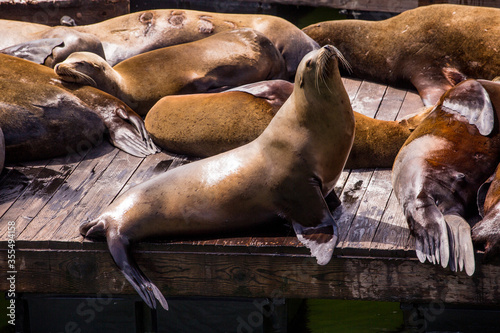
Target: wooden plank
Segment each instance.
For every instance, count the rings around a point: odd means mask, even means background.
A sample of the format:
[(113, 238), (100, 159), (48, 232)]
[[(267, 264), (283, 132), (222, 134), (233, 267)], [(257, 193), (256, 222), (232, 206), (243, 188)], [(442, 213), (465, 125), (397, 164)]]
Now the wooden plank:
[(436, 4), (452, 4), (465, 5), (478, 6), (495, 7), (500, 8), (500, 2), (497, 0), (418, 0), (418, 6), (422, 6)]
[(387, 89), (379, 108), (375, 116), (376, 119), (391, 121), (395, 120), (399, 113), (406, 96), (406, 90), (391, 87), (387, 87)]
[[(235, 255), (193, 253), (136, 251), (134, 255), (147, 276), (160, 288), (167, 298), (174, 296), (222, 296), (269, 297), (277, 293), (287, 298), (327, 298), (411, 302), (437, 302), (500, 305), (500, 266), (482, 264), (478, 258), (475, 276), (470, 277), (463, 273), (454, 273), (437, 265), (421, 264), (416, 260), (334, 257), (328, 265), (321, 266), (308, 256), (274, 256), (234, 254)], [(40, 251), (18, 250), (16, 259), (22, 264), (16, 276), (16, 291), (34, 293), (135, 294), (134, 290), (118, 270), (107, 251)], [(0, 279), (0, 288), (8, 290), (8, 280)], [(1, 267), (6, 267), (6, 255), (1, 254), (0, 259)]]
[(34, 162), (25, 163), (18, 165), (7, 165), (1, 173), (2, 178), (0, 182), (0, 216), (3, 216), (8, 210), (24, 192), (31, 183), (45, 167), (49, 161), (38, 161)]
[(91, 150), (83, 161), (78, 166), (67, 179), (63, 187), (52, 196), (50, 200), (43, 208), (33, 219), (29, 225), (29, 228), (24, 229), (18, 236), (17, 241), (17, 246), (23, 246), (23, 243), (28, 242), (30, 247), (34, 245), (31, 242), (35, 239), (39, 239), (49, 237), (58, 228), (63, 224), (65, 219), (78, 204), (83, 196), (88, 192), (100, 175), (108, 166), (118, 151), (107, 142), (105, 142), (98, 147)]
[(400, 205), (393, 191), (388, 201), (387, 206), (380, 221), (380, 223), (370, 245), (370, 254), (373, 256), (385, 256), (389, 254), (395, 257), (416, 257), (414, 249), (410, 240), (410, 233), (407, 222)]
[[(381, 219), (380, 224), (372, 241), (371, 245), (370, 254), (376, 256), (386, 255), (388, 251), (392, 255), (406, 257), (406, 256), (415, 257), (414, 246), (414, 239), (410, 237), (410, 233), (407, 222), (400, 205), (393, 191), (389, 199), (387, 206)], [(423, 106), (420, 96), (414, 91), (407, 91), (397, 117), (398, 120), (411, 114), (415, 113), (415, 110), (421, 110)]]
[[(23, 193), (2, 217), (1, 221), (14, 221), (16, 228), (16, 235), (20, 234), (30, 225), (32, 221), (54, 195), (61, 186), (63, 186), (66, 179), (80, 162), (85, 155), (75, 154), (51, 160), (45, 167), (41, 168), (37, 175)], [(4, 235), (7, 229), (6, 222), (0, 225), (0, 235)]]
[(367, 254), (370, 249), (371, 243), (387, 205), (392, 188), (391, 183), (391, 170), (376, 170), (373, 174), (366, 190), (359, 204), (359, 207), (350, 227), (348, 234), (342, 244), (342, 255), (358, 255)]
[(370, 117), (375, 117), (387, 88), (387, 86), (382, 85), (375, 83), (367, 81), (363, 81), (355, 98), (352, 102), (352, 108), (356, 111)]
[[(359, 0), (355, 1), (337, 0), (264, 0), (258, 2), (265, 3), (273, 3), (287, 5), (298, 5), (320, 7), (327, 7), (343, 9), (369, 11), (373, 11), (392, 12), (397, 13), (414, 8), (418, 7), (418, 0)], [(253, 2), (252, 0), (240, 0), (238, 1)]]
[(355, 100), (357, 94), (360, 88), (362, 81), (362, 80), (350, 78), (344, 78), (343, 76), (342, 80), (344, 87), (350, 98), (351, 104), (353, 100)]
[(419, 95), (413, 90), (409, 90), (406, 94), (402, 105), (398, 114), (397, 119), (402, 119), (404, 118), (420, 112), (425, 109), (424, 105)]
[(118, 152), (109, 165), (96, 180), (77, 206), (62, 220), (60, 224), (46, 228), (32, 239), (32, 241), (43, 242), (48, 242), (51, 248), (65, 247), (68, 240), (80, 241), (83, 239), (78, 230), (80, 224), (84, 221), (95, 218), (102, 212), (103, 208), (107, 207), (116, 197), (125, 185), (142, 161), (143, 159), (131, 155), (122, 151)]
[(112, 18), (113, 17), (130, 13), (130, 7), (129, 0), (94, 0), (86, 2), (81, 0), (47, 0), (25, 1), (0, 0), (0, 19), (18, 20), (43, 24), (52, 25), (59, 25), (62, 16), (67, 15), (73, 18), (77, 25), (91, 24)]

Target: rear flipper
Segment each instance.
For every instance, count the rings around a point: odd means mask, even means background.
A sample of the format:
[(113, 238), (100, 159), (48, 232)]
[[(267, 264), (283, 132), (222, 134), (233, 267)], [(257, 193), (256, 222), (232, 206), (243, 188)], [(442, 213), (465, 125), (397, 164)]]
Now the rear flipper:
[(156, 309), (156, 300), (158, 300), (164, 309), (168, 311), (168, 306), (167, 302), (160, 291), (144, 274), (137, 265), (135, 261), (130, 254), (130, 245), (128, 239), (122, 236), (117, 235), (115, 232), (109, 232), (107, 238), (108, 242), (108, 246), (114, 261), (127, 279), (144, 301), (150, 308)]
[(472, 243), (471, 232), (470, 226), (465, 219), (457, 215), (451, 214), (443, 216), (447, 226), (450, 250), (449, 266), (452, 271), (464, 270), (470, 276), (474, 273), (475, 267), (474, 251)]
[(134, 288), (144, 301), (150, 308), (156, 308), (156, 300), (158, 300), (163, 308), (168, 310), (168, 306), (167, 302), (160, 291), (144, 274), (137, 265), (130, 253), (130, 242), (126, 237), (118, 235), (113, 229), (106, 232), (106, 227), (103, 219), (96, 219), (96, 220), (85, 222), (80, 226), (80, 232), (83, 236), (91, 238), (106, 236), (109, 250), (114, 261), (125, 277)]

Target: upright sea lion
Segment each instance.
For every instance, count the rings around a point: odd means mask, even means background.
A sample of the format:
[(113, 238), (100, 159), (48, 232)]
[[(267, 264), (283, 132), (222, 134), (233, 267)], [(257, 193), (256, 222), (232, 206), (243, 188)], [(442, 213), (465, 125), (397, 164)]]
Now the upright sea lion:
[(5, 137), (6, 161), (9, 162), (50, 158), (87, 148), (94, 144), (100, 143), (105, 135), (109, 135), (111, 142), (120, 149), (137, 156), (145, 156), (158, 151), (146, 132), (142, 119), (121, 101), (114, 97), (95, 88), (64, 83), (59, 80), (52, 69), (21, 59), (6, 55), (0, 55), (0, 88), (2, 92), (0, 96), (0, 125)]
[(216, 13), (190, 10), (166, 9), (162, 10), (152, 10), (133, 13), (117, 17), (91, 25), (74, 27), (73, 29), (83, 32), (94, 34), (103, 42), (107, 59), (110, 64), (114, 65), (132, 56), (159, 48), (193, 41), (208, 37), (220, 32), (242, 28), (250, 28), (260, 32), (272, 41), (284, 58), (290, 79), (295, 75), (296, 68), (305, 54), (319, 47), (314, 41), (293, 24), (279, 17), (264, 15)]
[(251, 29), (239, 29), (220, 33), (202, 40), (152, 51), (127, 59), (112, 68), (103, 58), (91, 53), (74, 53), (63, 62), (55, 66), (55, 72), (65, 81), (92, 85), (117, 97), (124, 101), (141, 115), (145, 115), (154, 104), (161, 98), (168, 95), (216, 91), (266, 79), (285, 78), (286, 71), (282, 56), (265, 36)]
[(349, 98), (343, 86), (338, 69), (338, 59), (343, 59), (334, 47), (326, 46), (306, 55), (300, 64), (296, 75), (294, 91), (261, 135), (251, 143), (218, 155), (181, 166), (136, 186), (118, 197), (97, 219), (81, 224), (80, 232), (87, 237), (106, 236), (109, 248), (114, 260), (127, 279), (150, 307), (156, 307), (156, 297), (165, 309), (167, 304), (160, 291), (141, 271), (131, 256), (129, 247), (134, 242), (150, 237), (215, 233), (244, 228), (267, 222), (278, 216), (283, 217), (292, 223), (300, 241), (309, 247), (320, 264), (325, 264), (330, 260), (338, 237), (337, 228), (325, 199), (330, 194), (341, 173), (352, 145), (355, 125)]
[(421, 262), (426, 260), (446, 267), (449, 263), (451, 269), (455, 271), (464, 269), (470, 276), (473, 272), (475, 265), (469, 224), (465, 221), (477, 211), (475, 206), (478, 188), (494, 171), (500, 156), (500, 139), (498, 115), (487, 91), (477, 80), (466, 80), (444, 94), (434, 109), (410, 136), (396, 158), (393, 168), (393, 185), (394, 191), (403, 209), (411, 231), (416, 239), (416, 253)]
[(308, 26), (302, 30), (319, 43), (336, 45), (352, 66), (352, 74), (358, 77), (394, 85), (408, 82), (416, 86), (425, 105), (434, 105), (445, 91), (452, 87), (454, 81), (462, 81), (464, 77), (491, 80), (500, 73), (500, 9), (496, 8), (442, 4), (419, 7), (402, 13), (394, 17), (382, 21), (344, 20), (322, 22)]
[(25, 22), (6, 20), (0, 20), (0, 26), (3, 34), (0, 40), (0, 53), (11, 55), (35, 62), (52, 68), (58, 63), (67, 58), (71, 53), (81, 51), (93, 52), (105, 58), (103, 46), (101, 42), (95, 35), (78, 31), (71, 28), (62, 26), (54, 27)]
[[(158, 101), (148, 113), (145, 119), (145, 125), (153, 140), (157, 145), (173, 153), (201, 157), (208, 157), (238, 147), (251, 141), (261, 134), (276, 113), (293, 91), (293, 84), (283, 80), (269, 80), (242, 86), (224, 92), (199, 94), (166, 96)], [(399, 121), (387, 121), (374, 119), (354, 111), (356, 133), (353, 146), (346, 164), (347, 168), (391, 167), (399, 150), (413, 130), (427, 116), (425, 111), (413, 117)]]

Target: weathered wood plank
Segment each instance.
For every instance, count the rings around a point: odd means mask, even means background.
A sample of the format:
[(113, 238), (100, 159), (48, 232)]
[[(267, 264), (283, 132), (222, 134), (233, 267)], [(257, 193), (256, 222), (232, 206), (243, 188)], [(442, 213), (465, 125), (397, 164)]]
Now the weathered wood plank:
[(420, 97), (415, 91), (411, 90), (409, 90), (406, 94), (402, 105), (400, 109), (400, 111), (397, 117), (397, 119), (401, 119), (403, 118), (422, 111), (425, 109), (424, 105)]
[(466, 5), (477, 6), (496, 7), (500, 7), (500, 2), (497, 0), (418, 0), (418, 6), (422, 6), (436, 4), (453, 4)]
[(109, 19), (116, 16), (127, 14), (130, 12), (130, 7), (129, 0), (94, 0), (90, 1), (74, 0), (50, 0), (22, 1), (0, 0), (0, 19), (18, 20), (50, 25), (59, 25), (62, 16), (67, 15), (73, 18), (78, 25), (90, 24)]
[(95, 182), (80, 202), (57, 227), (46, 228), (44, 232), (39, 233), (33, 240), (39, 242), (49, 242), (51, 248), (64, 247), (67, 240), (83, 240), (78, 230), (80, 223), (86, 220), (96, 218), (102, 210), (110, 204), (125, 185), (140, 164), (143, 159), (133, 156), (122, 151), (118, 152), (109, 165), (96, 180)]
[[(33, 218), (28, 228), (24, 229), (18, 236), (17, 241), (18, 246), (22, 246), (24, 242), (28, 242), (29, 246), (33, 246), (32, 241), (36, 239), (49, 238), (57, 228), (63, 225), (66, 218), (79, 203), (81, 199), (90, 189), (103, 171), (107, 168), (117, 152), (109, 143), (105, 142), (101, 145), (91, 150), (86, 157), (73, 171), (56, 193), (52, 196), (50, 200)], [(37, 192), (32, 195), (36, 197), (41, 194)]]
[[(192, 253), (136, 251), (134, 255), (145, 272), (167, 297), (172, 296), (224, 296), (267, 297), (278, 294), (288, 298), (324, 298), (398, 301), (411, 302), (437, 302), (499, 305), (500, 301), (500, 266), (483, 265), (478, 258), (475, 277), (470, 277), (463, 273), (454, 273), (437, 265), (422, 264), (415, 260), (334, 257), (328, 265), (321, 266), (308, 256), (273, 256), (237, 254), (233, 255)], [(18, 250), (17, 257), (22, 266), (17, 268), (16, 287), (18, 292), (109, 294), (135, 294), (134, 290), (117, 269), (107, 251), (40, 251)], [(7, 279), (0, 279), (0, 288), (8, 290)], [(0, 255), (0, 262), (5, 268), (6, 256)]]
[(391, 170), (377, 170), (372, 176), (363, 197), (360, 201), (356, 216), (353, 220), (347, 236), (342, 245), (342, 255), (357, 255), (367, 254), (370, 248), (374, 236), (384, 212), (392, 189), (391, 182)]
[(352, 108), (356, 111), (370, 117), (375, 117), (387, 88), (387, 86), (382, 85), (375, 83), (367, 81), (363, 81), (355, 98), (352, 102)]
[[(54, 159), (47, 164), (40, 171), (23, 193), (2, 217), (1, 220), (10, 221), (14, 221), (16, 226), (16, 234), (20, 235), (24, 230), (28, 229), (33, 220), (64, 183), (66, 179), (77, 166), (85, 155), (73, 154), (72, 155)], [(5, 231), (6, 224), (0, 224), (0, 234), (3, 235)]]
[(7, 165), (1, 174), (0, 187), (0, 216), (3, 216), (8, 210), (24, 192), (31, 183), (45, 167), (49, 161), (37, 161), (15, 165)]
[(391, 194), (379, 225), (370, 245), (370, 255), (375, 256), (384, 256), (388, 255), (396, 257), (416, 257), (413, 247), (410, 247), (410, 233), (405, 216), (393, 191)]
[[(265, 0), (259, 2), (266, 3), (273, 3), (287, 5), (297, 5), (321, 7), (329, 7), (334, 8), (355, 10), (372, 11), (392, 12), (397, 13), (414, 8), (418, 7), (418, 0), (383, 0), (385, 1), (377, 0), (359, 0), (355, 1), (337, 0)], [(253, 2), (252, 0), (240, 0), (238, 1)]]

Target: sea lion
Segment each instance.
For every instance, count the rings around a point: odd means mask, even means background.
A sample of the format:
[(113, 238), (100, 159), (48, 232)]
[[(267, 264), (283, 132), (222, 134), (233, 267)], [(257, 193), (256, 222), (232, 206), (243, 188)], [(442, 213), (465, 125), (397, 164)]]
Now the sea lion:
[(128, 59), (111, 68), (103, 58), (91, 53), (74, 53), (63, 62), (55, 66), (55, 72), (65, 81), (92, 85), (117, 97), (124, 101), (141, 115), (145, 115), (154, 104), (161, 98), (168, 95), (216, 91), (267, 79), (284, 78), (286, 74), (283, 58), (271, 42), (262, 34), (250, 29), (239, 29), (220, 33), (202, 40), (155, 50)]
[(406, 11), (394, 17), (381, 21), (345, 20), (321, 22), (306, 27), (302, 30), (320, 44), (331, 44), (337, 46), (352, 66), (352, 74), (358, 77), (374, 81), (395, 85), (410, 83), (416, 87), (425, 105), (434, 105), (445, 91), (451, 88), (455, 81), (462, 81), (465, 77), (491, 80), (500, 73), (500, 9), (494, 8), (444, 4), (421, 7)]
[[(499, 217), (500, 211), (500, 165), (491, 177), (480, 188), (478, 192), (478, 205), (479, 211), (483, 219), (472, 227), (472, 238), (474, 242), (485, 246), (485, 251), (484, 260), (487, 262), (499, 256), (500, 250), (500, 221)], [(478, 80), (486, 90), (497, 113), (500, 112), (500, 82), (493, 82), (482, 80)]]
[(146, 131), (142, 119), (120, 100), (95, 88), (61, 82), (50, 68), (25, 60), (6, 55), (0, 55), (0, 85), (2, 93), (0, 97), (0, 125), (5, 137), (6, 161), (9, 162), (44, 159), (80, 151), (102, 141), (105, 134), (109, 136), (112, 143), (117, 147), (131, 154), (142, 157), (157, 152), (157, 147), (153, 144)]
[(159, 289), (142, 273), (130, 254), (130, 244), (149, 237), (216, 233), (250, 227), (267, 222), (278, 216), (283, 217), (292, 223), (299, 239), (309, 248), (320, 264), (326, 264), (331, 258), (338, 236), (337, 227), (324, 197), (336, 194), (332, 190), (341, 173), (352, 145), (355, 125), (349, 98), (343, 86), (338, 69), (338, 62), (342, 57), (333, 46), (326, 46), (305, 56), (298, 68), (293, 92), (261, 135), (250, 143), (230, 151), (175, 168), (132, 188), (119, 197), (98, 217), (81, 225), (80, 232), (86, 237), (106, 236), (109, 249), (115, 262), (149, 307), (156, 307), (156, 298), (165, 309), (167, 304)]
[(446, 267), (449, 263), (451, 269), (455, 271), (464, 269), (470, 276), (475, 270), (474, 256), (469, 225), (466, 220), (474, 215), (477, 210), (475, 205), (478, 188), (494, 171), (500, 156), (500, 139), (498, 118), (487, 91), (478, 81), (469, 79), (459, 84), (444, 94), (434, 109), (410, 136), (401, 149), (394, 163), (392, 181), (394, 191), (403, 209), (411, 231), (416, 239), (416, 253), (421, 262), (429, 261)]
[(101, 56), (105, 57), (103, 46), (101, 42), (95, 35), (82, 32), (64, 26), (51, 27), (43, 25), (25, 22), (6, 20), (0, 20), (0, 25), (3, 35), (0, 39), (0, 53), (11, 55), (35, 62), (52, 68), (58, 63), (67, 58), (71, 53), (81, 51), (92, 52)]
[[(283, 80), (269, 80), (246, 85), (223, 92), (199, 94), (166, 96), (158, 101), (148, 113), (145, 119), (146, 129), (156, 144), (170, 152), (198, 157), (208, 157), (238, 147), (251, 141), (261, 134), (276, 113), (293, 91), (293, 84)], [(356, 134), (353, 145), (345, 168), (391, 168), (399, 150), (414, 129), (428, 114), (424, 111), (410, 118), (399, 121), (387, 121), (370, 118), (354, 111)]]
[(3, 132), (1, 128), (0, 129), (0, 173), (2, 172), (5, 161), (5, 142)]
[(265, 15), (216, 13), (190, 10), (165, 9), (138, 12), (116, 17), (105, 21), (90, 25), (74, 27), (77, 31), (93, 34), (103, 42), (107, 60), (112, 66), (135, 55), (159, 48), (190, 42), (211, 36), (219, 32), (243, 28), (250, 28), (260, 32), (270, 39), (283, 56), (288, 73), (288, 78), (293, 79), (297, 66), (305, 54), (319, 47), (314, 41), (293, 24), (279, 17)]

